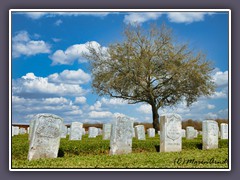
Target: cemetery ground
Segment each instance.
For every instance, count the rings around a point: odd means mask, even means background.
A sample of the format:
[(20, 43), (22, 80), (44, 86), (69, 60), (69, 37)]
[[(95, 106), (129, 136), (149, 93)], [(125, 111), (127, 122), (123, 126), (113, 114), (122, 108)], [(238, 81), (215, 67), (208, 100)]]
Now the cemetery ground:
[(69, 136), (61, 139), (60, 146), (57, 159), (43, 159), (28, 161), (27, 158), (29, 145), (28, 134), (23, 135), (19, 135), (12, 137), (12, 169), (24, 168), (22, 169), (31, 168), (35, 169), (40, 168), (48, 169), (55, 168), (68, 169), (75, 168), (79, 169), (84, 168), (104, 168), (108, 169), (115, 168), (113, 169), (122, 168), (148, 168), (152, 169), (157, 168), (161, 169), (174, 168), (211, 168), (209, 169), (218, 168), (228, 168), (228, 140), (223, 140), (219, 139), (218, 149), (202, 150), (202, 136), (200, 135), (196, 138), (192, 140), (182, 139), (182, 152), (159, 152), (159, 135), (157, 135), (153, 138), (151, 138), (146, 135), (146, 140), (138, 140), (133, 137), (132, 148), (132, 153), (123, 155), (109, 155), (109, 140), (103, 140), (101, 135), (94, 138), (88, 138), (88, 135), (84, 135), (81, 141), (69, 141)]

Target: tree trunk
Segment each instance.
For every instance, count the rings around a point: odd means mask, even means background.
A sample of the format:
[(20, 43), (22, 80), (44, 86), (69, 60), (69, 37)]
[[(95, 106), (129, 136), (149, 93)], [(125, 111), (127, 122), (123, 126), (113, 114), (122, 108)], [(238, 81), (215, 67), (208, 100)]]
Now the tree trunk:
[(159, 117), (158, 110), (155, 105), (150, 105), (152, 106), (152, 110), (153, 122), (153, 128), (154, 128), (156, 133), (158, 133), (159, 129), (160, 129), (159, 124)]

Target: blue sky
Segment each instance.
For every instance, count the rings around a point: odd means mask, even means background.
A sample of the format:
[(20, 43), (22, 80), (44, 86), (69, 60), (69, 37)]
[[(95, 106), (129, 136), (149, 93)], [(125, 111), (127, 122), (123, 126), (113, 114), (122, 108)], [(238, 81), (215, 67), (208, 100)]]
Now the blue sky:
[(38, 113), (52, 113), (63, 117), (65, 123), (70, 123), (76, 121), (84, 123), (104, 123), (109, 121), (117, 115), (121, 115), (126, 116), (138, 122), (147, 122), (152, 123), (152, 115), (150, 106), (142, 103), (133, 105), (119, 99), (111, 99), (108, 97), (100, 97), (92, 92), (91, 85), (91, 73), (89, 70), (89, 62), (81, 56), (83, 52), (87, 52), (86, 45), (89, 41), (107, 48), (109, 44), (123, 40), (123, 30), (125, 25), (136, 23), (147, 29), (152, 22), (161, 25), (163, 22), (171, 28), (179, 41), (189, 42), (190, 47), (203, 52), (207, 54), (207, 58), (213, 62), (215, 68), (212, 75), (213, 79), (217, 86), (216, 91), (210, 98), (202, 97), (189, 108), (187, 108), (185, 102), (179, 103), (176, 107), (159, 109), (159, 114), (171, 113), (175, 112), (181, 115), (183, 120), (190, 119), (199, 120), (221, 118), (228, 118), (228, 73), (229, 69), (228, 52), (228, 12), (142, 12), (27, 12), (12, 12), (11, 26), (12, 44), (12, 122), (17, 123), (28, 123), (32, 116)]

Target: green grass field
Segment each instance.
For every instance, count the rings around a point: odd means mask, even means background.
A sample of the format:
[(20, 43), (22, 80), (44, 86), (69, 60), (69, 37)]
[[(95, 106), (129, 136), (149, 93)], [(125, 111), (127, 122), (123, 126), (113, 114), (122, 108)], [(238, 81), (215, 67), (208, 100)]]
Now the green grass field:
[(124, 155), (109, 155), (109, 140), (102, 140), (102, 136), (97, 136), (99, 137), (89, 139), (86, 134), (81, 141), (68, 141), (68, 137), (65, 139), (61, 139), (59, 151), (59, 157), (55, 159), (44, 159), (28, 161), (27, 158), (29, 144), (27, 135), (20, 135), (12, 137), (12, 169), (25, 168), (42, 168), (46, 169), (55, 168), (98, 168), (105, 168), (109, 169), (114, 168), (150, 168), (152, 169), (157, 168), (161, 169), (174, 168), (219, 168), (223, 169), (224, 168), (228, 169), (228, 140), (219, 140), (219, 148), (212, 150), (201, 150), (202, 144), (202, 140), (200, 136), (193, 140), (187, 140), (183, 137), (182, 146), (182, 151), (180, 152), (159, 153), (159, 147), (160, 142), (159, 140), (159, 135), (154, 138), (148, 138), (144, 141), (140, 141), (133, 138), (132, 153)]

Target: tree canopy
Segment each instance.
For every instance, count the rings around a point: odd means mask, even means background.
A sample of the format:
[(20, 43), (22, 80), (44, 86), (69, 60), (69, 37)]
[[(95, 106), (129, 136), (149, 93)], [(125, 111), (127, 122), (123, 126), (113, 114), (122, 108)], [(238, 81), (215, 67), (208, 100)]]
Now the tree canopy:
[(92, 86), (96, 93), (100, 95), (105, 95), (116, 98), (120, 98), (126, 100), (131, 104), (143, 102), (151, 105), (153, 114), (153, 126), (157, 132), (159, 128), (159, 120), (158, 109), (167, 106), (172, 106), (182, 101), (186, 101), (188, 106), (197, 100), (201, 96), (209, 96), (214, 92), (215, 86), (211, 76), (212, 69), (210, 61), (206, 60), (206, 55), (201, 52), (197, 52), (189, 48), (188, 43), (178, 43), (174, 37), (171, 29), (167, 27), (164, 24), (160, 27), (153, 25), (146, 31), (140, 26), (126, 26), (124, 33), (125, 39), (121, 42), (111, 44), (106, 48), (89, 45), (88, 49), (89, 53), (84, 56), (90, 60), (93, 79)]

